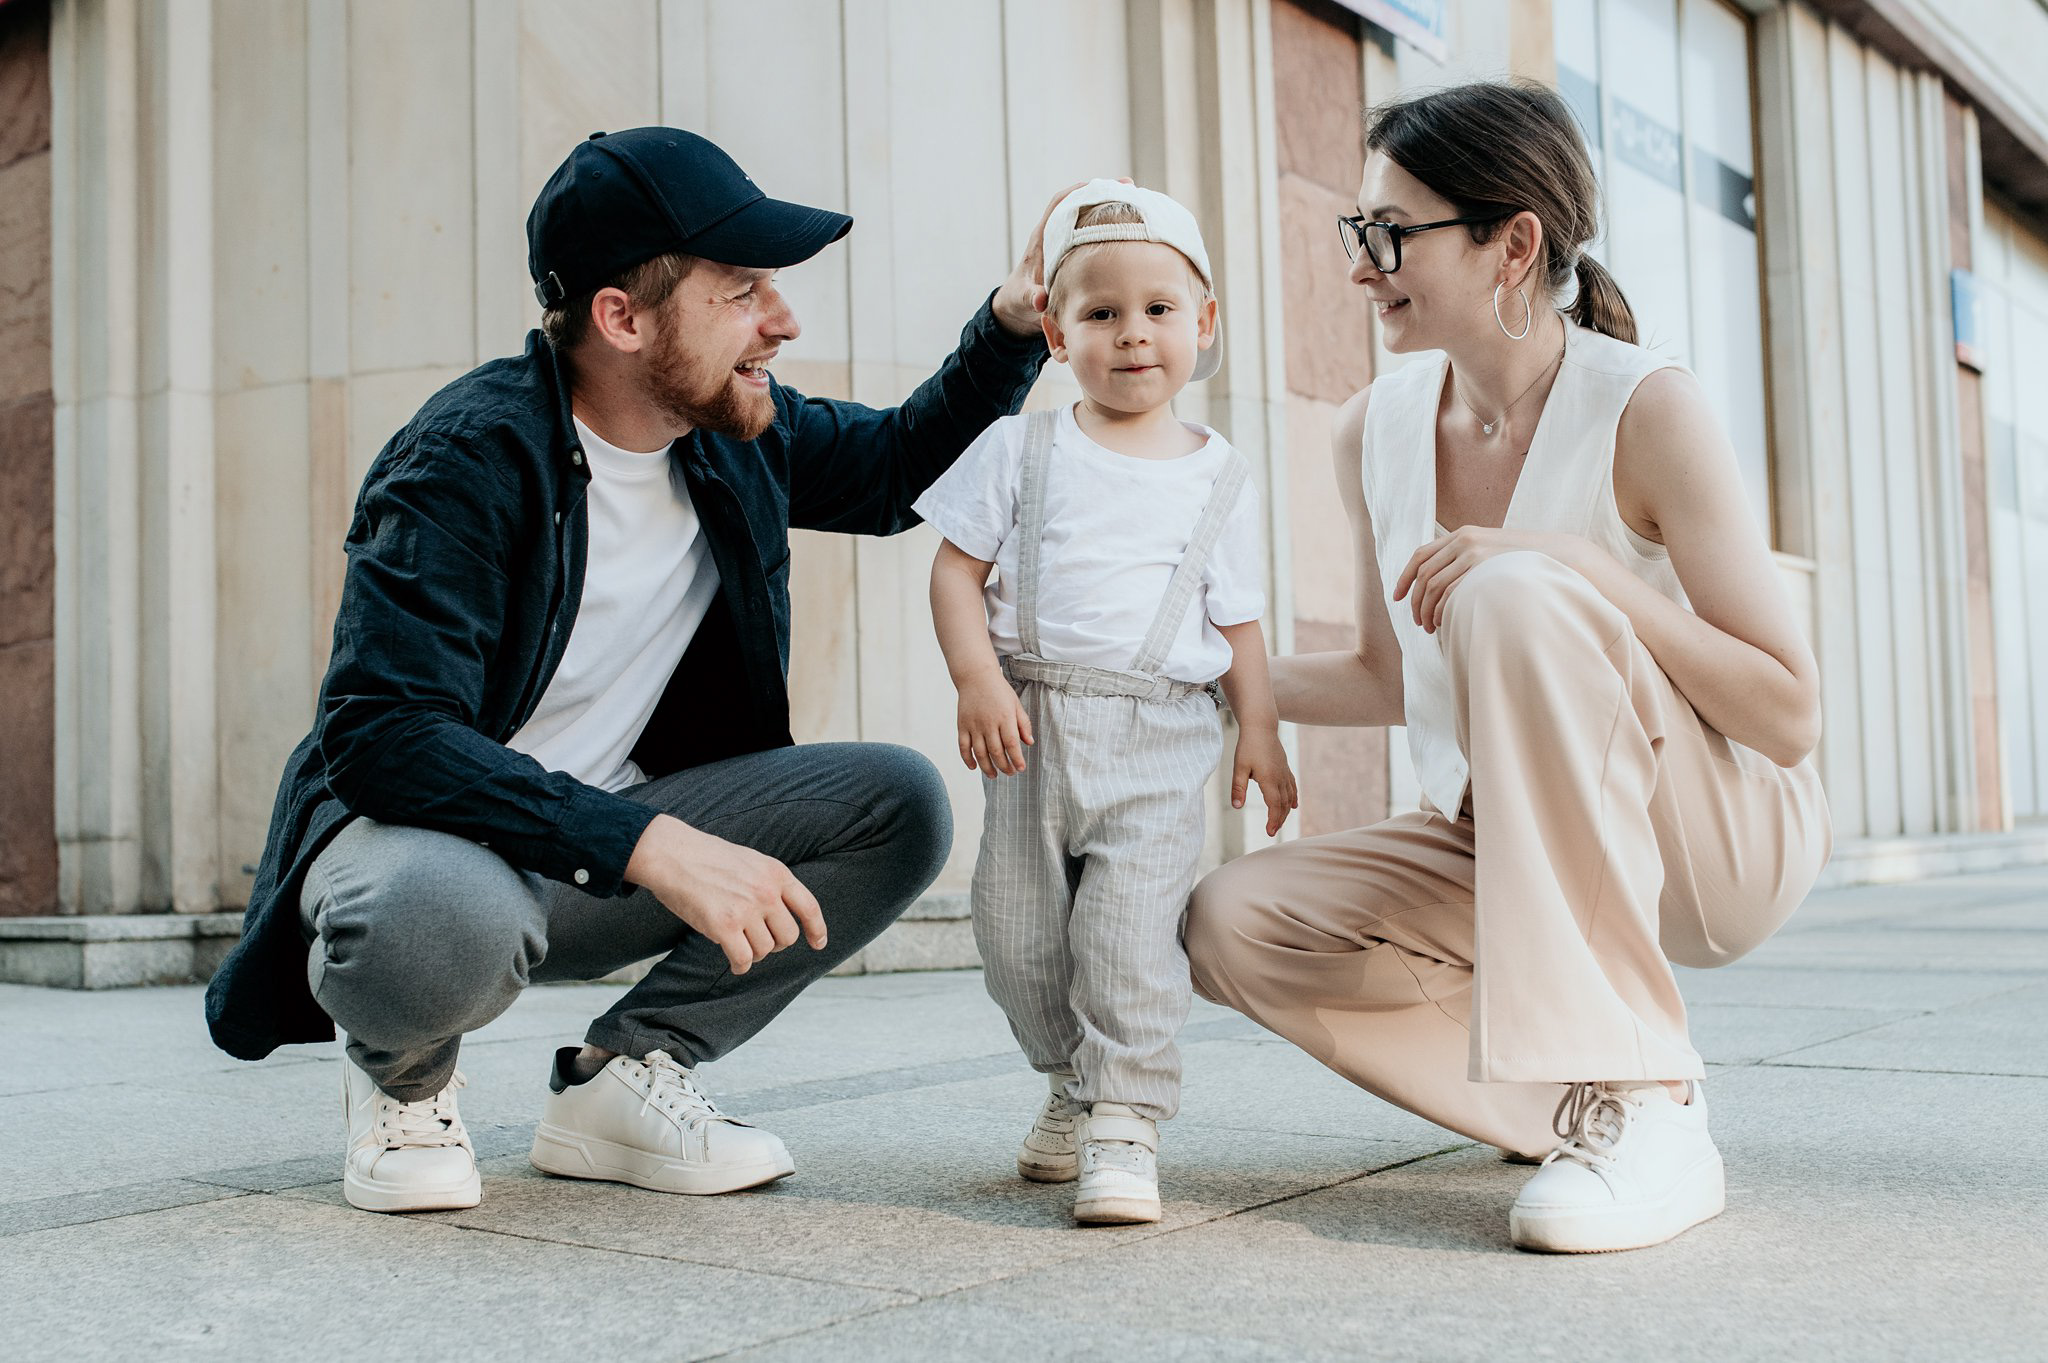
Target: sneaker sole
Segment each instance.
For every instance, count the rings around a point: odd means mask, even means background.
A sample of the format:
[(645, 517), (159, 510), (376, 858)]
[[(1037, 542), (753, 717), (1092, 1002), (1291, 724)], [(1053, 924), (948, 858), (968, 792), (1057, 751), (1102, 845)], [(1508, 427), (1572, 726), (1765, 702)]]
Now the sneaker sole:
[(1525, 1210), (1517, 1205), (1510, 1213), (1510, 1235), (1515, 1247), (1526, 1251), (1563, 1254), (1616, 1252), (1656, 1246), (1721, 1213), (1725, 1207), (1724, 1165), (1718, 1154), (1690, 1169), (1669, 1197), (1654, 1207), (1609, 1207), (1591, 1211), (1567, 1208)]
[(1073, 1213), (1075, 1221), (1082, 1224), (1140, 1224), (1155, 1223), (1161, 1220), (1161, 1209), (1158, 1202), (1132, 1198), (1102, 1198), (1083, 1203), (1077, 1201)]
[(1043, 1157), (1035, 1161), (1020, 1154), (1017, 1164), (1017, 1171), (1022, 1178), (1038, 1183), (1060, 1183), (1074, 1181), (1078, 1178), (1079, 1159), (1077, 1155), (1069, 1155), (1063, 1162), (1056, 1157)]
[(424, 1190), (379, 1182), (349, 1174), (344, 1176), (344, 1196), (349, 1205), (360, 1210), (384, 1214), (468, 1209), (479, 1205), (481, 1198), (480, 1176), (473, 1170), (466, 1181), (450, 1187)]
[(763, 1185), (794, 1173), (794, 1162), (786, 1151), (778, 1158), (743, 1164), (712, 1166), (693, 1165), (616, 1143), (579, 1136), (544, 1123), (538, 1127), (528, 1161), (538, 1170), (554, 1176), (589, 1180), (619, 1182), (649, 1190), (689, 1195), (714, 1195)]

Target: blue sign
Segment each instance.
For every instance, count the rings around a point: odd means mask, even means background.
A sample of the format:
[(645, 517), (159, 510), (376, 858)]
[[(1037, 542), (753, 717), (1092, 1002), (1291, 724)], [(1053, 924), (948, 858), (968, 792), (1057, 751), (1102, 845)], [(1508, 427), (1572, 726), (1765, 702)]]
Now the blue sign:
[(1414, 46), (1440, 63), (1448, 58), (1445, 28), (1445, 0), (1337, 0), (1342, 5)]
[(1979, 320), (1979, 287), (1973, 274), (1966, 269), (1956, 268), (1951, 271), (1952, 312), (1957, 362), (1981, 373), (1985, 367), (1982, 343), (1982, 331)]

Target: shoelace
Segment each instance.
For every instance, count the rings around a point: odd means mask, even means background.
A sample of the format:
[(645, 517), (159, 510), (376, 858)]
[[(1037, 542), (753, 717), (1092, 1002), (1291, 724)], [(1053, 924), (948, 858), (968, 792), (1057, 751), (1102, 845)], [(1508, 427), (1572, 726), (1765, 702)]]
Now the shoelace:
[(468, 1145), (468, 1138), (458, 1113), (454, 1097), (455, 1091), (466, 1086), (466, 1079), (458, 1070), (448, 1085), (430, 1098), (406, 1102), (378, 1092), (372, 1137), (385, 1149), (430, 1148)]
[(655, 1051), (636, 1063), (644, 1071), (648, 1087), (641, 1111), (645, 1112), (656, 1108), (683, 1121), (686, 1129), (693, 1132), (707, 1122), (735, 1120), (722, 1112), (708, 1095), (696, 1084), (693, 1074), (664, 1051)]
[(1553, 1118), (1553, 1131), (1564, 1142), (1549, 1154), (1543, 1163), (1560, 1158), (1572, 1159), (1596, 1169), (1608, 1169), (1614, 1164), (1614, 1149), (1619, 1145), (1640, 1102), (1626, 1091), (1613, 1089), (1594, 1081), (1571, 1084), (1560, 1101)]
[(1075, 1105), (1061, 1094), (1049, 1094), (1036, 1123), (1040, 1128), (1063, 1135), (1072, 1133), (1078, 1114)]
[(1098, 1167), (1113, 1169), (1142, 1176), (1147, 1172), (1146, 1161), (1151, 1152), (1135, 1142), (1100, 1140), (1085, 1143), (1092, 1156), (1093, 1163)]

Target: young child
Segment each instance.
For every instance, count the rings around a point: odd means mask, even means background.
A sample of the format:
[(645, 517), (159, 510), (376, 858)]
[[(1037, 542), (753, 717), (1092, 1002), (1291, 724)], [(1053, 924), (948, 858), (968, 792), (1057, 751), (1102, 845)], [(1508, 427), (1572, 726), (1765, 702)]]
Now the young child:
[(972, 887), (973, 917), (987, 984), (1033, 1067), (1049, 1076), (1051, 1092), (1022, 1147), (1018, 1172), (1038, 1182), (1078, 1181), (1074, 1218), (1083, 1223), (1157, 1222), (1156, 1123), (1174, 1116), (1179, 1096), (1178, 1034), (1192, 993), (1179, 929), (1204, 842), (1204, 789), (1221, 749), (1217, 679), (1240, 725), (1231, 800), (1242, 808), (1248, 779), (1261, 787), (1270, 837), (1296, 805), (1296, 783), (1281, 745), (1259, 620), (1264, 610), (1258, 507), (1245, 459), (1213, 430), (1176, 420), (1169, 403), (1189, 381), (1216, 371), (1216, 307), (1207, 255), (1192, 215), (1165, 194), (1098, 179), (1064, 199), (1045, 226), (1046, 333), (1053, 358), (1070, 366), (1085, 396), (1070, 409), (1001, 418), (914, 505), (943, 536), (930, 584), (936, 628), (957, 693), (961, 757), (989, 778), (985, 828)]

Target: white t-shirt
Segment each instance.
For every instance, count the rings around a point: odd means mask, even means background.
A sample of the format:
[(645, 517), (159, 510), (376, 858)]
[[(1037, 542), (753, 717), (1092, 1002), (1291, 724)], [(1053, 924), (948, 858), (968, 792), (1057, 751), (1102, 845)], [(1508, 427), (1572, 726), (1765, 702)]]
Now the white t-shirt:
[[(1131, 668), (1231, 448), (1213, 429), (1186, 423), (1208, 442), (1194, 453), (1168, 460), (1139, 458), (1107, 449), (1083, 434), (1069, 406), (1059, 417), (1048, 463), (1038, 606), (1041, 651), (1049, 659), (1120, 670)], [(962, 551), (997, 566), (985, 595), (992, 642), (999, 656), (1021, 653), (1016, 610), (1021, 467), (1027, 418), (1021, 415), (996, 420), (914, 504), (916, 512)], [(1231, 649), (1216, 627), (1258, 620), (1265, 610), (1258, 496), (1246, 483), (1205, 566), (1197, 604), (1182, 620), (1161, 672), (1171, 679), (1197, 683), (1211, 682), (1229, 669)]]
[(578, 419), (575, 425), (590, 471), (587, 499), (589, 553), (579, 610), (562, 660), (528, 722), (507, 742), (511, 749), (531, 755), (545, 767), (614, 793), (645, 778), (629, 755), (718, 590), (719, 577), (689, 495), (671, 468), (667, 449), (641, 454), (607, 443)]

